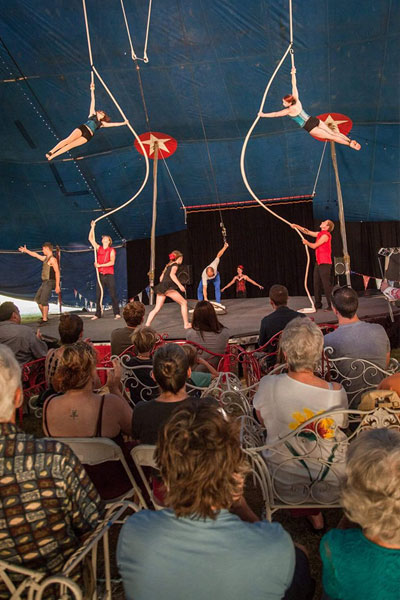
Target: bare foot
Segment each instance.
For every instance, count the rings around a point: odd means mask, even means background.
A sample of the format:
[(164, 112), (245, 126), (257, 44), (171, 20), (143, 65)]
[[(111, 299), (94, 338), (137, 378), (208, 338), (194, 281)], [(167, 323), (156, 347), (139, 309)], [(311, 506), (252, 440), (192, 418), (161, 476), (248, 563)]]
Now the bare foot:
[(114, 320), (121, 319), (121, 316), (118, 314), (114, 316)]
[(99, 317), (95, 315), (96, 316), (93, 316), (92, 315), (91, 320), (97, 320)]
[(192, 327), (191, 323), (188, 323), (184, 325), (184, 329), (186, 330), (187, 329), (192, 328)]
[(349, 146), (353, 149), (357, 150), (358, 152), (361, 148), (361, 145), (355, 140), (351, 140)]

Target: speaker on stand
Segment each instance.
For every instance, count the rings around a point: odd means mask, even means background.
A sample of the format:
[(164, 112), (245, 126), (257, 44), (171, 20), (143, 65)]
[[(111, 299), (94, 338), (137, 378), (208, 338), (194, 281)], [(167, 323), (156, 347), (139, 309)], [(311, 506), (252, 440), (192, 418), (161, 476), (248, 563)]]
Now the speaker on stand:
[(340, 279), (339, 279), (341, 275), (345, 275), (346, 271), (346, 265), (345, 267), (344, 257), (334, 257), (334, 273), (336, 277), (336, 281), (337, 285), (340, 285)]

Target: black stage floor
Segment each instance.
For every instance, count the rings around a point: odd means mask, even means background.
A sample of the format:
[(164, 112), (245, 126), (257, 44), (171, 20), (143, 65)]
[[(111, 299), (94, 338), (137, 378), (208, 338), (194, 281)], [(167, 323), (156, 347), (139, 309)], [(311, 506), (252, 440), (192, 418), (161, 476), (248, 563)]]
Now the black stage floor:
[[(263, 298), (229, 299), (222, 301), (227, 309), (227, 315), (219, 315), (220, 321), (231, 330), (231, 338), (244, 338), (258, 335), (261, 319), (272, 311), (268, 298)], [(179, 306), (174, 302), (168, 302), (164, 306), (151, 325), (160, 333), (167, 334), (170, 339), (180, 339), (185, 338), (185, 332), (182, 323)], [(93, 313), (79, 313), (84, 321), (84, 337), (88, 337), (94, 342), (110, 341), (111, 330), (125, 325), (124, 319), (114, 320), (112, 311), (106, 311), (104, 317), (98, 320), (92, 321), (91, 317)], [(382, 295), (360, 296), (358, 315), (361, 319), (382, 319), (389, 314), (388, 303)], [(320, 310), (309, 315), (318, 323), (336, 323), (335, 313)], [(58, 338), (58, 317), (52, 316), (48, 325), (41, 326), (42, 334)], [(290, 308), (297, 310), (310, 306), (307, 297), (291, 297), (288, 304)], [(193, 308), (196, 302), (195, 300), (189, 300), (189, 308)], [(400, 316), (400, 309), (393, 306), (394, 313)], [(146, 315), (151, 308), (146, 306)], [(37, 328), (36, 324), (32, 322), (31, 327)]]

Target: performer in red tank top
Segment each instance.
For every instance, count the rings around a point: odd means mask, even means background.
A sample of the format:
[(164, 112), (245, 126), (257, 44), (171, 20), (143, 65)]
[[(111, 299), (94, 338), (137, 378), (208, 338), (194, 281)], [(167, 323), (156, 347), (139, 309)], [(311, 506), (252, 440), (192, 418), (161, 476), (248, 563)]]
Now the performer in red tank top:
[(303, 233), (312, 237), (316, 238), (316, 242), (311, 242), (305, 239), (302, 240), (305, 245), (315, 250), (316, 258), (316, 263), (314, 269), (314, 291), (315, 305), (316, 309), (322, 309), (322, 291), (323, 289), (327, 302), (327, 306), (325, 310), (331, 311), (331, 298), (332, 284), (331, 269), (332, 265), (331, 248), (331, 233), (334, 228), (334, 223), (330, 220), (326, 220), (320, 223), (320, 231), (311, 231), (296, 224), (292, 224), (293, 228), (298, 229)]
[[(120, 318), (119, 303), (116, 293), (114, 273), (114, 267), (116, 256), (116, 252), (112, 245), (112, 240), (110, 236), (102, 235), (102, 244), (101, 246), (96, 242), (94, 234), (94, 221), (92, 221), (88, 239), (96, 251), (96, 261), (94, 265), (98, 270), (101, 283), (103, 290), (108, 289), (112, 302), (114, 316), (115, 320)], [(101, 289), (97, 280), (96, 291), (96, 314), (91, 319), (101, 318), (102, 314), (102, 307), (100, 302), (101, 296)]]

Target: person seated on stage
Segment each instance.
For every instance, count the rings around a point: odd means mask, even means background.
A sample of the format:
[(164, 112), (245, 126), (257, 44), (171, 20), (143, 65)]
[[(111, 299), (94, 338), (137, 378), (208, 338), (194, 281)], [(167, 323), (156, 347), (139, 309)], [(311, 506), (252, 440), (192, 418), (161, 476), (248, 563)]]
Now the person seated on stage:
[[(21, 370), (10, 349), (0, 343), (0, 540), (0, 559), (22, 567), (45, 572), (49, 575), (59, 573), (67, 560), (83, 542), (83, 538), (93, 530), (102, 516), (99, 495), (76, 456), (68, 446), (56, 440), (41, 439), (19, 430), (15, 423), (15, 413), (23, 401), (21, 385)], [(16, 587), (26, 576), (12, 573), (11, 578)], [(4, 584), (0, 583), (0, 598), (10, 598), (10, 593), (5, 590)]]
[[(200, 356), (197, 348), (191, 344), (184, 344), (182, 347), (187, 354), (191, 371), (191, 376), (186, 382), (197, 387), (207, 388), (210, 384), (212, 380), (218, 376), (218, 371), (209, 363)], [(202, 372), (193, 370), (199, 365), (201, 365), (206, 368), (208, 372)]]
[[(97, 381), (96, 366), (97, 356), (94, 348), (85, 342), (80, 341), (65, 347), (52, 380), (56, 394), (47, 398), (43, 408), (43, 428), (45, 435), (53, 437), (104, 437), (109, 438), (119, 445), (129, 458), (129, 447), (124, 443), (123, 434), (129, 435), (131, 431), (132, 409), (127, 401), (123, 398), (120, 388), (121, 368), (117, 359), (113, 362), (114, 368), (108, 371), (107, 387), (111, 392), (103, 394), (93, 391)], [(86, 468), (103, 499), (115, 498), (131, 487), (124, 470), (112, 462)]]
[(153, 370), (149, 368), (153, 365), (152, 354), (159, 339), (157, 332), (150, 327), (144, 326), (139, 326), (131, 335), (131, 340), (134, 347), (135, 355), (131, 354), (127, 355), (121, 357), (122, 365), (128, 369), (134, 367), (132, 374), (128, 374), (128, 379), (124, 382), (129, 391), (131, 400), (135, 405), (142, 400), (149, 400), (160, 394), (154, 380), (151, 375)]
[(117, 563), (123, 581), (126, 600), (142, 600), (150, 598), (162, 598), (166, 600), (186, 600), (191, 597), (200, 600), (241, 600), (248, 598), (299, 600), (313, 598), (313, 583), (309, 574), (307, 558), (302, 550), (295, 548), (290, 536), (279, 523), (261, 521), (249, 510), (242, 516), (251, 522), (244, 522), (238, 515), (231, 512), (244, 505), (243, 491), (245, 476), (249, 468), (239, 442), (239, 425), (214, 404), (197, 404), (192, 400), (176, 411), (160, 431), (156, 448), (156, 460), (166, 491), (166, 509), (157, 511), (143, 510), (129, 517), (122, 527), (117, 546)]
[[(278, 444), (279, 452), (264, 456), (272, 469), (280, 467), (275, 476), (274, 481), (278, 492), (286, 498), (290, 497), (292, 485), (301, 484), (309, 485), (319, 477), (321, 465), (316, 461), (289, 461), (291, 457), (305, 453), (308, 449), (310, 458), (324, 456), (327, 461), (335, 463), (342, 458), (342, 445), (336, 446), (336, 442), (343, 433), (335, 427), (345, 425), (345, 418), (327, 419), (322, 428), (318, 425), (320, 441), (317, 448), (314, 437), (308, 441), (305, 437), (301, 440), (291, 439), (290, 444), (279, 445), (280, 439), (320, 412), (337, 409), (348, 409), (347, 393), (339, 383), (330, 383), (315, 375), (314, 371), (321, 359), (323, 347), (323, 335), (320, 329), (311, 319), (298, 317), (290, 321), (283, 330), (280, 340), (279, 348), (288, 367), (288, 372), (276, 375), (267, 375), (261, 378), (253, 403), (259, 420), (267, 429), (267, 444)], [(318, 509), (305, 509), (294, 513), (297, 516), (308, 516), (315, 530), (323, 528), (323, 517)], [(329, 495), (329, 484), (338, 485), (337, 472), (332, 473), (330, 469), (324, 480)]]
[(80, 316), (72, 313), (65, 313), (60, 315), (59, 325), (58, 328), (60, 340), (60, 346), (57, 348), (51, 348), (46, 355), (45, 372), (46, 383), (47, 387), (51, 387), (51, 380), (56, 370), (59, 359), (64, 351), (66, 345), (69, 345), (74, 343), (83, 338), (83, 321)]
[[(153, 357), (153, 376), (160, 389), (160, 395), (152, 400), (138, 403), (134, 409), (132, 425), (132, 434), (133, 438), (143, 444), (155, 444), (160, 429), (176, 409), (184, 405), (189, 398), (186, 389), (186, 382), (191, 374), (188, 357), (182, 347), (173, 343), (163, 345), (157, 349)], [(201, 398), (198, 402), (208, 401), (215, 402), (215, 400)]]
[(222, 288), (221, 293), (225, 290), (231, 286), (236, 282), (235, 293), (236, 291), (236, 298), (246, 298), (247, 296), (246, 282), (253, 284), (261, 290), (265, 289), (259, 284), (246, 275), (244, 273), (244, 268), (241, 264), (237, 268), (237, 274), (233, 278), (227, 285)]
[(383, 428), (364, 431), (350, 443), (347, 456), (346, 478), (342, 488), (341, 501), (346, 516), (353, 526), (345, 529), (332, 529), (321, 539), (320, 550), (323, 567), (323, 575), (324, 599), (361, 600), (398, 600), (400, 587), (400, 494), (400, 434), (398, 430)]
[[(350, 359), (362, 359), (371, 362), (382, 369), (386, 369), (390, 359), (390, 343), (384, 328), (379, 324), (360, 321), (357, 315), (358, 303), (359, 303), (357, 293), (349, 286), (335, 288), (332, 293), (332, 303), (333, 311), (338, 319), (339, 324), (338, 328), (324, 337), (324, 346), (333, 348), (333, 353), (328, 353), (328, 357), (337, 358), (346, 357)], [(344, 376), (348, 375), (357, 379), (357, 367), (353, 361), (349, 359), (348, 363), (339, 365), (340, 370)], [(368, 381), (375, 381), (377, 385), (385, 375), (378, 371), (374, 374), (370, 369), (368, 376)], [(354, 388), (349, 386), (346, 391), (350, 391)], [(358, 382), (354, 379), (354, 386)]]
[(125, 305), (122, 315), (127, 326), (113, 330), (111, 334), (111, 354), (119, 356), (128, 348), (133, 345), (132, 344), (131, 336), (136, 328), (143, 323), (145, 312), (145, 306), (142, 302), (132, 301)]
[[(287, 307), (288, 299), (288, 291), (286, 287), (279, 284), (274, 284), (269, 291), (269, 299), (273, 312), (264, 317), (261, 322), (259, 336), (258, 346), (262, 347), (274, 336), (284, 329), (284, 328), (292, 319), (305, 316), (300, 313)], [(277, 342), (273, 345), (269, 345), (262, 350), (267, 353), (273, 353), (277, 351)], [(275, 354), (267, 358), (266, 367), (272, 367), (276, 362), (276, 356)]]
[(221, 303), (220, 276), (218, 271), (218, 267), (220, 259), (229, 246), (229, 245), (226, 241), (223, 247), (217, 254), (216, 258), (203, 270), (200, 283), (199, 283), (197, 291), (197, 296), (198, 300), (208, 300), (208, 284), (210, 281), (214, 284), (215, 294), (215, 298), (216, 302)]
[(12, 350), (17, 360), (21, 365), (46, 356), (48, 349), (46, 344), (41, 338), (40, 330), (35, 334), (32, 328), (26, 325), (21, 324), (21, 316), (18, 308), (12, 301), (5, 301), (0, 306), (0, 343), (4, 344)]
[[(213, 353), (221, 355), (225, 353), (230, 334), (230, 330), (219, 321), (215, 310), (212, 304), (205, 300), (197, 302), (192, 317), (192, 328), (186, 332), (186, 338), (188, 342), (193, 342), (199, 345)], [(202, 355), (204, 359), (217, 369), (221, 356), (217, 356), (203, 351)], [(207, 368), (200, 364), (194, 369), (197, 371), (207, 372)]]
[(383, 280), (380, 289), (385, 296), (390, 300), (400, 300), (400, 288), (392, 286), (390, 286), (387, 280)]

